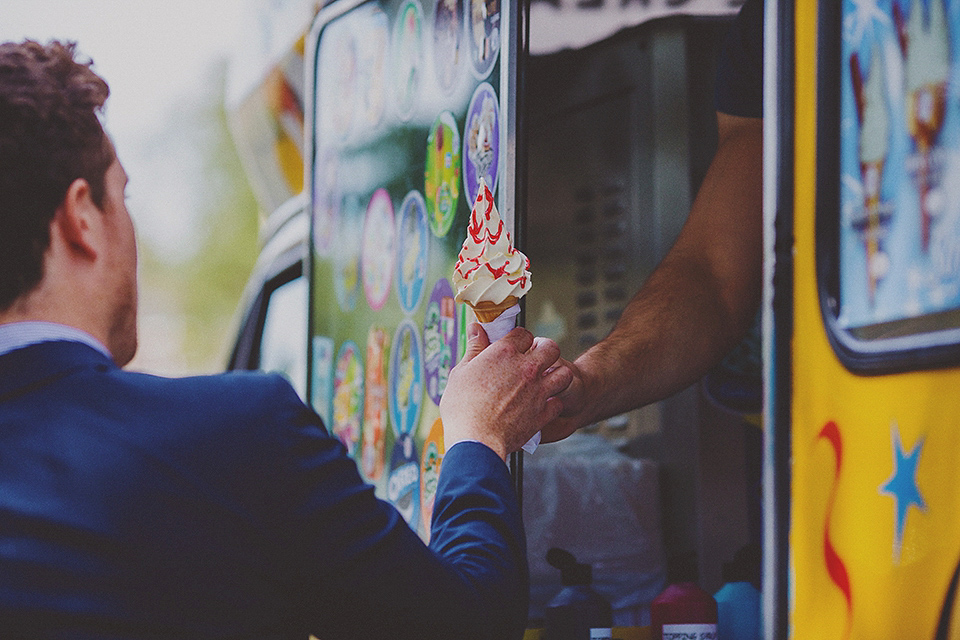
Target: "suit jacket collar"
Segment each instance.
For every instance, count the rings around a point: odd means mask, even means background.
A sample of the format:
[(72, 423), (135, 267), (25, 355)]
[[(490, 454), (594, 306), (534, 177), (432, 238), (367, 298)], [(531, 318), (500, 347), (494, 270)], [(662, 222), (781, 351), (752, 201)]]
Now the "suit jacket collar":
[(97, 350), (83, 343), (70, 341), (50, 341), (36, 344), (12, 351), (0, 357), (0, 402), (12, 395), (17, 395), (52, 378), (62, 377), (76, 370), (91, 367), (105, 371), (116, 367), (112, 360)]

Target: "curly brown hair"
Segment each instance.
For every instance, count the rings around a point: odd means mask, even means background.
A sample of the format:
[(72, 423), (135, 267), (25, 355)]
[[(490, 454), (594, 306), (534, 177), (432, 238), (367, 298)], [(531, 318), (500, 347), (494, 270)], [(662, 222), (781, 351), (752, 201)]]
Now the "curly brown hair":
[(108, 84), (91, 70), (92, 60), (76, 61), (76, 43), (53, 41), (45, 45), (27, 39), (21, 43), (0, 43), (0, 310), (6, 310), (19, 298), (33, 289), (43, 278), (43, 257), (50, 243), (50, 224), (71, 183), (80, 177), (88, 181), (93, 202), (102, 209), (104, 194), (104, 174), (115, 158), (113, 147), (100, 122), (99, 115), (109, 93)]

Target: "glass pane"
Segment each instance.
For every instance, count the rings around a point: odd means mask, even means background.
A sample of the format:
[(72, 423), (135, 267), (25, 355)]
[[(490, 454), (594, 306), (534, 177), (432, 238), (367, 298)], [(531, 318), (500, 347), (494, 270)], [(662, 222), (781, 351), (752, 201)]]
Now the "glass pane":
[(299, 277), (276, 288), (269, 297), (261, 339), (260, 360), (260, 369), (282, 373), (289, 379), (300, 396), (305, 399), (306, 395), (307, 319), (308, 306), (307, 280), (303, 277)]
[(944, 0), (904, 3), (878, 2), (868, 15), (857, 1), (844, 2), (841, 72), (841, 212), (839, 254), (840, 277), (838, 325), (860, 340), (874, 340), (956, 328), (960, 306), (960, 200), (948, 177), (954, 174), (960, 154), (960, 108), (951, 79), (957, 72), (960, 48), (950, 45), (960, 14), (947, 12)]

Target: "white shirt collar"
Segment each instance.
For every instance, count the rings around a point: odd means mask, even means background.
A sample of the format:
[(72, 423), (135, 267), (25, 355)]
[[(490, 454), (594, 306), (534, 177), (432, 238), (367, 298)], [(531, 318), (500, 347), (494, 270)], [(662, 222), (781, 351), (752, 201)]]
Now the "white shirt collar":
[(38, 321), (24, 321), (4, 324), (0, 324), (0, 356), (11, 351), (35, 344), (54, 341), (70, 341), (83, 343), (99, 351), (112, 360), (112, 356), (106, 347), (89, 333), (74, 327), (57, 323)]

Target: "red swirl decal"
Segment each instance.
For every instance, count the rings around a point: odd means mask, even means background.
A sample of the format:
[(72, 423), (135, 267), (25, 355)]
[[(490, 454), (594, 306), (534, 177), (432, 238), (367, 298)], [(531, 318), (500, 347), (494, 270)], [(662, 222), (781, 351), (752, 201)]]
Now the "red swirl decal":
[(841, 436), (838, 426), (832, 421), (826, 424), (819, 433), (818, 438), (825, 438), (832, 446), (836, 457), (834, 480), (827, 506), (823, 540), (825, 561), (829, 576), (842, 592), (846, 600), (847, 620), (844, 638), (849, 637), (852, 618), (852, 592), (848, 572), (841, 558), (837, 552), (830, 538), (829, 528), (831, 516), (838, 488), (839, 478), (842, 461), (842, 447)]

